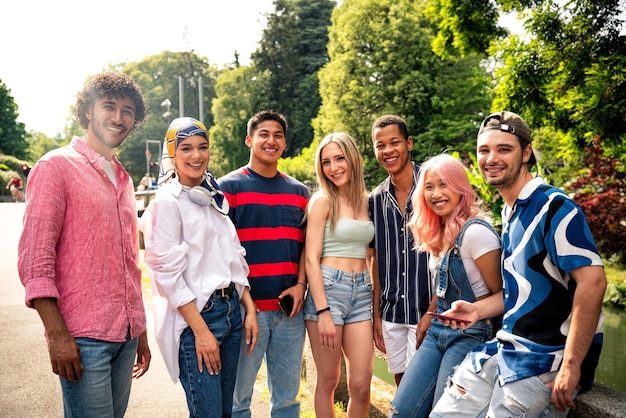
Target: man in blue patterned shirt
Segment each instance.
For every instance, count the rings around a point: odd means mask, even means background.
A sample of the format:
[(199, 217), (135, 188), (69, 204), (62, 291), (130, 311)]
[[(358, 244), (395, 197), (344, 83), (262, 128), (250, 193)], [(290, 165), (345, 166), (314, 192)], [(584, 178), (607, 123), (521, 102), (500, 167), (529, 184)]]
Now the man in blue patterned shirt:
[[(521, 416), (565, 417), (570, 409), (575, 407), (573, 400), (580, 389), (588, 389), (593, 381), (593, 373), (599, 357), (602, 340), (602, 303), (606, 282), (601, 259), (583, 213), (579, 207), (560, 190), (531, 175), (528, 166), (537, 163), (532, 148), (529, 126), (513, 112), (498, 112), (488, 116), (482, 123), (477, 137), (477, 158), (479, 167), (487, 182), (497, 188), (506, 204), (503, 210), (502, 253), (503, 291), (489, 298), (470, 304), (457, 302), (448, 313), (473, 321), (504, 312), (502, 327), (495, 339), (475, 348), (459, 367), (444, 395), (431, 413), (432, 417)], [(463, 328), (470, 325), (452, 324)]]

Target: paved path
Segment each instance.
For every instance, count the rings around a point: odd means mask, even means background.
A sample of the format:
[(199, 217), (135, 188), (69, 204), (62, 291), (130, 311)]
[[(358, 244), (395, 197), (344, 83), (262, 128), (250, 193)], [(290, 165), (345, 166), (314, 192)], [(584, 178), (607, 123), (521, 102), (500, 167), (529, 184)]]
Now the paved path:
[[(44, 418), (48, 417), (57, 418), (63, 416), (60, 385), (57, 376), (52, 373), (43, 333), (43, 327), (36, 311), (26, 308), (24, 304), (24, 289), (20, 282), (16, 267), (17, 245), (21, 231), (24, 204), (0, 203), (0, 290), (0, 365), (0, 417), (15, 418)], [(138, 380), (134, 380), (126, 417), (131, 418), (156, 417), (172, 418), (188, 416), (184, 392), (180, 384), (174, 385), (169, 377), (153, 336), (153, 320), (151, 303), (147, 303), (148, 327), (152, 359), (148, 373)], [(256, 392), (253, 401), (252, 416), (261, 418), (269, 416), (269, 407), (263, 397)]]

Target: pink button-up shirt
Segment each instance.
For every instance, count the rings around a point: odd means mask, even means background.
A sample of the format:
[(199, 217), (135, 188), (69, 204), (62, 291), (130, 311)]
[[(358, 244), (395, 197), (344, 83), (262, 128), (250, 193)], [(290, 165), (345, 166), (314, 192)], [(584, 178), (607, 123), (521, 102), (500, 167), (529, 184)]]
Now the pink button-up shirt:
[(124, 342), (127, 336), (135, 337), (146, 331), (146, 317), (142, 298), (141, 273), (138, 262), (137, 216), (132, 181), (115, 157), (112, 161), (117, 170), (117, 187), (111, 182), (103, 168), (104, 158), (89, 147), (81, 138), (75, 137), (69, 146), (60, 148), (45, 155), (33, 168), (28, 179), (28, 190), (23, 232), (20, 240), (18, 254), (18, 270), (26, 291), (26, 305), (33, 308), (32, 299), (49, 297), (55, 298), (70, 334), (75, 337), (84, 337), (113, 342)]

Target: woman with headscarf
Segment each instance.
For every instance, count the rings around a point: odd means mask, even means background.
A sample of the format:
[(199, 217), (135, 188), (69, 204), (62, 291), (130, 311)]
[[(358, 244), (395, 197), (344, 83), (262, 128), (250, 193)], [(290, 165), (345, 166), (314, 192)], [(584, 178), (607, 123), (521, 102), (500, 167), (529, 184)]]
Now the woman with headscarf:
[(245, 251), (228, 216), (228, 204), (208, 169), (209, 159), (209, 138), (205, 126), (194, 118), (185, 117), (174, 120), (166, 133), (157, 194), (142, 217), (144, 235), (146, 246), (144, 258), (148, 266), (152, 285), (155, 316), (156, 339), (173, 382), (180, 380), (185, 391), (190, 417), (231, 417), (232, 401), (242, 332), (245, 332), (249, 355), (253, 350), (258, 332), (255, 306), (249, 294), (248, 267), (244, 257)]

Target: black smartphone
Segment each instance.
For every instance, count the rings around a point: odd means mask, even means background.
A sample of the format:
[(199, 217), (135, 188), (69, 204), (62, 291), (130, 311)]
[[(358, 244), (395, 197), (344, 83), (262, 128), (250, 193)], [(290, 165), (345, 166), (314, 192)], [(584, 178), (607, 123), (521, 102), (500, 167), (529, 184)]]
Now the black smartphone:
[(293, 309), (294, 304), (294, 300), (292, 296), (288, 295), (286, 295), (281, 298), (278, 299), (278, 304), (280, 309), (284, 315), (288, 317), (290, 316)]

